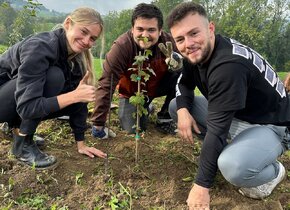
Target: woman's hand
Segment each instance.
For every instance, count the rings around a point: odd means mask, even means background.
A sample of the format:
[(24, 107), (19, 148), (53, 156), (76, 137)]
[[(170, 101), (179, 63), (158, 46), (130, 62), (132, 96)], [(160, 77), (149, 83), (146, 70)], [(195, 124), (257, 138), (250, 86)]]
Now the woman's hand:
[(95, 100), (96, 94), (96, 87), (87, 84), (87, 81), (89, 77), (89, 72), (86, 73), (86, 74), (80, 82), (77, 88), (74, 90), (70, 92), (63, 94), (57, 96), (57, 98), (60, 109), (62, 109), (72, 104), (81, 102), (84, 103), (92, 102)]
[(102, 158), (106, 158), (107, 156), (107, 154), (93, 147), (89, 147), (85, 145), (84, 141), (78, 141), (77, 144), (77, 148), (79, 153), (82, 154), (86, 155), (92, 158), (94, 158), (96, 156)]
[(89, 76), (89, 72), (87, 71), (85, 75), (81, 81), (80, 82), (77, 88), (73, 91), (74, 95), (74, 99), (75, 97), (78, 101), (79, 102), (87, 103), (88, 102), (93, 102), (95, 100), (96, 94), (96, 87), (92, 86), (93, 85), (88, 85), (87, 83)]

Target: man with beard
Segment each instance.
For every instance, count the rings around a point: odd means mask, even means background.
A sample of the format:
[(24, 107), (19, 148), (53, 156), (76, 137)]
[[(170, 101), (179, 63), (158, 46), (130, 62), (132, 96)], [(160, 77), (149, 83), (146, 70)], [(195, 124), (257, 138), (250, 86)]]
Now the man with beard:
[[(144, 50), (148, 49), (152, 51), (152, 56), (150, 55), (148, 60), (144, 60), (144, 68), (149, 67), (154, 71), (156, 75), (151, 75), (149, 80), (145, 83), (142, 78), (142, 84), (146, 84), (141, 88), (146, 91), (146, 101), (144, 108), (148, 109), (149, 105), (154, 98), (161, 96), (167, 96), (161, 110), (157, 115), (159, 121), (159, 125), (168, 125), (169, 127), (165, 126), (163, 131), (174, 132), (174, 130), (170, 129), (172, 120), (168, 112), (168, 107), (169, 103), (175, 96), (175, 84), (180, 73), (177, 71), (169, 71), (166, 60), (166, 57), (158, 47), (159, 43), (174, 42), (170, 35), (162, 31), (163, 21), (163, 16), (160, 10), (154, 4), (149, 4), (141, 3), (134, 8), (131, 20), (132, 28), (128, 31), (120, 36), (113, 44), (110, 51), (107, 53), (103, 68), (103, 73), (98, 82), (98, 87), (96, 93), (97, 98), (95, 102), (95, 107), (92, 116), (92, 120), (93, 124), (92, 131), (93, 136), (99, 138), (106, 138), (109, 134), (108, 130), (105, 126), (105, 122), (110, 105), (110, 94), (112, 94), (118, 83), (119, 99), (119, 116), (121, 127), (129, 133), (134, 133), (134, 125), (137, 123), (132, 114), (136, 111), (136, 107), (129, 103), (129, 98), (137, 92), (137, 83), (132, 81), (130, 77), (133, 72), (128, 69), (133, 67), (134, 59), (139, 53), (143, 54)], [(141, 116), (141, 129), (145, 131), (147, 116)], [(116, 136), (113, 132), (110, 132), (112, 136)], [(172, 49), (176, 51), (175, 44)], [(179, 65), (174, 67), (178, 69)]]
[[(173, 38), (179, 51), (190, 64), (184, 64), (184, 68), (178, 82), (176, 90), (176, 98), (170, 103), (169, 112), (173, 119), (177, 121), (178, 132), (183, 140), (193, 143), (192, 131), (203, 136), (203, 143), (201, 151), (198, 171), (195, 182), (189, 194), (187, 201), (190, 210), (209, 209), (210, 199), (209, 190), (213, 185), (218, 168), (226, 180), (232, 184), (239, 187), (239, 191), (242, 195), (256, 199), (262, 199), (270, 195), (272, 191), (285, 177), (285, 168), (277, 159), (289, 146), (289, 137), (287, 127), (290, 123), (289, 98), (283, 84), (271, 66), (262, 56), (252, 49), (232, 39), (215, 34), (215, 27), (213, 22), (209, 22), (205, 9), (200, 5), (192, 2), (180, 3), (173, 9), (168, 17), (167, 22)], [(196, 86), (204, 96), (194, 96), (193, 91)]]

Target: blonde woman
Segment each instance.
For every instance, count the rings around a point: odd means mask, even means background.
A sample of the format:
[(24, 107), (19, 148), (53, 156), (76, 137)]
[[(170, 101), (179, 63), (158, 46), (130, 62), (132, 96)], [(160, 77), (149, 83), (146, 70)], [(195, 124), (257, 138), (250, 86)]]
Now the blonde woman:
[(9, 48), (0, 58), (0, 100), (2, 104), (0, 108), (0, 122), (8, 122), (9, 126), (14, 128), (13, 137), (14, 141), (12, 149), (12, 152), (18, 160), (28, 165), (33, 165), (37, 168), (47, 168), (52, 166), (57, 162), (55, 157), (44, 153), (39, 149), (33, 140), (33, 136), (39, 123), (43, 120), (64, 115), (70, 116), (70, 125), (73, 131), (77, 145), (78, 152), (87, 155), (92, 158), (96, 156), (104, 158), (106, 154), (95, 148), (84, 145), (84, 133), (87, 127), (86, 121), (88, 113), (87, 103), (95, 100), (94, 74), (90, 49), (98, 38), (101, 36), (103, 29), (103, 22), (99, 13), (92, 9), (84, 7), (76, 9), (66, 18), (61, 27), (50, 32), (44, 32), (31, 36)]

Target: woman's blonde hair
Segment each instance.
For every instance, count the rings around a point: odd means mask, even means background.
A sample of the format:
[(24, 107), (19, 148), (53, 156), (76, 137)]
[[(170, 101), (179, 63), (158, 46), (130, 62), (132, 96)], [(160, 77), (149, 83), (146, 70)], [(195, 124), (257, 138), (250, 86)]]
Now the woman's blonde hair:
[[(75, 10), (69, 15), (68, 15), (63, 24), (63, 26), (69, 17), (74, 23), (85, 25), (99, 24), (101, 28), (102, 39), (104, 39), (104, 34), (103, 21), (100, 14), (95, 10), (91, 8), (87, 7), (80, 7)], [(90, 49), (87, 49), (76, 57), (77, 60), (80, 64), (83, 72), (83, 76), (88, 70), (89, 72), (89, 78), (88, 83), (92, 85), (96, 84), (95, 83), (95, 70), (93, 64), (93, 56)]]

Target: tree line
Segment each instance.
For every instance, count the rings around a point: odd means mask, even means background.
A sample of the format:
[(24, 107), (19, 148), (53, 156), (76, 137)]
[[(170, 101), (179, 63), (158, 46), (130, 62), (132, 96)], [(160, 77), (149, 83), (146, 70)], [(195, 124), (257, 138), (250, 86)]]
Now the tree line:
[[(237, 40), (242, 43), (254, 49), (269, 61), (277, 71), (290, 71), (290, 0), (285, 0), (195, 0), (206, 8), (210, 20), (214, 21), (216, 26), (216, 32)], [(1, 5), (0, 10), (0, 44), (9, 46), (29, 35), (37, 32), (51, 30), (57, 23), (61, 23), (66, 16), (51, 17), (47, 17), (39, 15), (38, 8), (40, 4), (36, 1), (28, 0), (27, 5), (20, 11), (16, 11), (4, 0), (0, 0)], [(105, 40), (104, 52), (102, 56), (108, 52), (113, 42), (117, 37), (131, 28), (131, 19), (132, 9), (128, 9), (119, 12), (113, 11), (103, 16), (105, 28), (104, 38)], [(162, 10), (165, 21), (168, 14), (172, 8), (185, 0), (152, 0), (152, 3), (156, 5)], [(93, 52), (96, 57), (99, 57), (101, 53), (101, 39), (97, 43), (93, 48)], [(169, 31), (165, 23), (163, 29), (168, 32)]]

